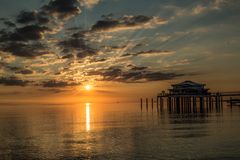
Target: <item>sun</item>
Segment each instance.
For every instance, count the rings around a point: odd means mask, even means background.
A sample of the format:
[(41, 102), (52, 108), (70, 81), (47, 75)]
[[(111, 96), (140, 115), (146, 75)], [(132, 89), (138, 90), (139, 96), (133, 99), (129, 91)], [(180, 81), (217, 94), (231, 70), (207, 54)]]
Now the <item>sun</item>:
[(85, 90), (87, 90), (88, 91), (92, 89), (92, 86), (90, 85), (85, 85)]

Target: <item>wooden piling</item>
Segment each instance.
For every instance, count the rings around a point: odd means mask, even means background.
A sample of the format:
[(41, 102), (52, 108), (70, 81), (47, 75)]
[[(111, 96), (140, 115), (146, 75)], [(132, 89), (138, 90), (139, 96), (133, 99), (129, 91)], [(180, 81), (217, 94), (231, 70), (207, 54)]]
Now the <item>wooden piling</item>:
[(199, 96), (200, 104), (200, 111), (201, 113), (204, 112), (204, 100), (202, 96), (200, 98)]
[(232, 109), (233, 104), (232, 97), (230, 97), (230, 106)]
[(148, 98), (146, 98), (146, 109), (148, 112)]
[(154, 103), (153, 98), (151, 99), (152, 105), (152, 111), (153, 109)]

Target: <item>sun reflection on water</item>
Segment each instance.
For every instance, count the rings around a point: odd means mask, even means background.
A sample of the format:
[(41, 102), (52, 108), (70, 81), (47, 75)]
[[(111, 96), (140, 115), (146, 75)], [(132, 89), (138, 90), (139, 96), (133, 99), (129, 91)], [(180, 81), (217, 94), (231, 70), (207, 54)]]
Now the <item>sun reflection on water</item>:
[(86, 103), (86, 131), (90, 131), (90, 103)]

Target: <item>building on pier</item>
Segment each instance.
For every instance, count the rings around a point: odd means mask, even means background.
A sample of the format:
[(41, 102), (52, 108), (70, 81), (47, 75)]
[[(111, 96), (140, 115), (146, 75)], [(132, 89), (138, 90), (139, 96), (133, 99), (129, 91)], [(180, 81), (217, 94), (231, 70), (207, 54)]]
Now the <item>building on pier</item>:
[(202, 84), (190, 81), (185, 81), (177, 84), (173, 84), (171, 89), (169, 89), (169, 95), (206, 95), (211, 94), (207, 91), (210, 89), (204, 87), (207, 85), (203, 84)]

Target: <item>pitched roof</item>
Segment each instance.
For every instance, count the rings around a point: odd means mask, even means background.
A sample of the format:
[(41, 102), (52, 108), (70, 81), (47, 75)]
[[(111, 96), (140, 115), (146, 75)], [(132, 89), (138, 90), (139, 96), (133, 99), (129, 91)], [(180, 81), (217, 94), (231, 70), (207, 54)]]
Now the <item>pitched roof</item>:
[(188, 80), (177, 84), (173, 84), (172, 86), (201, 86), (206, 84), (202, 84), (191, 81)]

